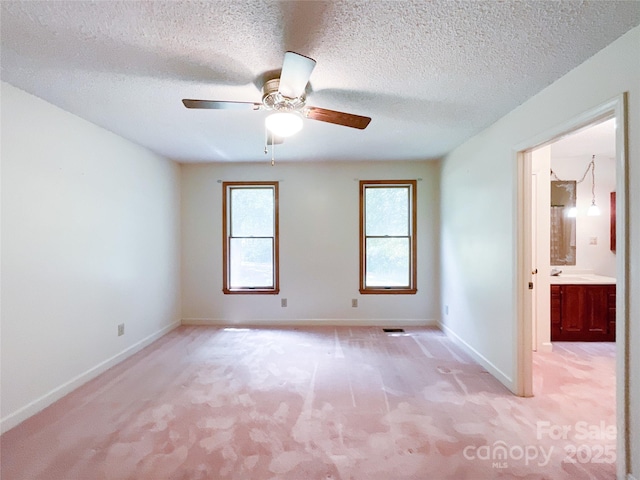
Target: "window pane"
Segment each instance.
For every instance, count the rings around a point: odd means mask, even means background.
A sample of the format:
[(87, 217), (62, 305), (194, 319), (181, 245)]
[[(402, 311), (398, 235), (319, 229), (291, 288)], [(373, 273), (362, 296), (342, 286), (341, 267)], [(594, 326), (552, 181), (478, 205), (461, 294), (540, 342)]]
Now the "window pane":
[(231, 191), (231, 237), (264, 236), (274, 236), (274, 190), (271, 188), (233, 188)]
[(365, 287), (406, 287), (410, 285), (410, 243), (408, 238), (368, 238), (366, 241), (366, 270)]
[(231, 238), (230, 243), (229, 272), (230, 274), (230, 288), (251, 287), (261, 288), (274, 286), (273, 263), (273, 240), (269, 238), (268, 239), (256, 238)]
[(366, 236), (409, 236), (409, 187), (369, 187), (365, 189), (365, 198)]

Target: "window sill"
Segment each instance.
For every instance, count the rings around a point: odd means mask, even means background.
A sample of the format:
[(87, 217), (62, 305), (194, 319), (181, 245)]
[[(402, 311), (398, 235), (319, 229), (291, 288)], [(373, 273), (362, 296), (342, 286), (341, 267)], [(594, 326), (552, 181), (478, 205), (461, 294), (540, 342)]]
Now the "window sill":
[(255, 294), (270, 295), (274, 295), (279, 294), (279, 289), (262, 289), (256, 288), (254, 289), (223, 289), (223, 294)]
[(364, 289), (360, 288), (360, 294), (397, 294), (395, 295), (402, 294), (416, 294), (418, 289), (412, 288), (370, 288)]

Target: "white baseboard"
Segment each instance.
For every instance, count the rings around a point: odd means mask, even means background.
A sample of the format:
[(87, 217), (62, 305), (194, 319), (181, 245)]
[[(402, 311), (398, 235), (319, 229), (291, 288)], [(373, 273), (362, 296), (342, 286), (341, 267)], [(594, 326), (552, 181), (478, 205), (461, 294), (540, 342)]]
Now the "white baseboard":
[(139, 341), (117, 354), (82, 373), (65, 383), (57, 387), (21, 408), (0, 419), (0, 433), (4, 433), (45, 408), (82, 385), (139, 351), (167, 333), (180, 325), (180, 322), (174, 322)]
[(487, 370), (492, 375), (506, 387), (514, 393), (514, 387), (512, 378), (507, 375), (484, 356), (455, 333), (444, 324), (440, 324), (440, 327), (446, 335), (475, 360), (479, 364)]
[(182, 318), (182, 325), (201, 325), (224, 326), (288, 326), (293, 327), (316, 326), (381, 326), (404, 327), (435, 327), (439, 325), (436, 319), (395, 319), (391, 320), (387, 319), (249, 319), (240, 321), (236, 320), (207, 318)]
[(627, 475), (627, 480), (636, 480), (636, 478), (630, 473), (628, 474)]
[(547, 353), (551, 353), (553, 350), (553, 344), (550, 342), (544, 342), (540, 345), (539, 346), (538, 351), (540, 352)]

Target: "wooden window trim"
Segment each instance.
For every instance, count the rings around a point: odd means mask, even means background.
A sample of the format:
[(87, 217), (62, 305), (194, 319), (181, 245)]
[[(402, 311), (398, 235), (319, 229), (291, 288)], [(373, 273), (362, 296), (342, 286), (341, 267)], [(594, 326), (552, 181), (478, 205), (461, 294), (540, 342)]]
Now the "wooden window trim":
[[(359, 183), (359, 227), (360, 271), (359, 275), (360, 289), (359, 287), (360, 294), (391, 294), (395, 295), (402, 294), (417, 294), (417, 180), (361, 180)], [(407, 287), (365, 287), (366, 269), (366, 248), (365, 225), (365, 187), (372, 186), (410, 186), (411, 197), (410, 200), (411, 212), (410, 251), (411, 255), (410, 264), (410, 285)]]
[[(223, 294), (253, 294), (272, 295), (279, 294), (279, 189), (279, 182), (265, 181), (255, 181), (251, 182), (222, 182), (222, 224), (223, 266), (222, 270), (223, 278)], [(274, 288), (229, 288), (229, 244), (230, 238), (228, 235), (229, 231), (228, 212), (228, 189), (231, 187), (250, 187), (266, 186), (274, 188), (274, 249), (273, 264), (274, 270)]]

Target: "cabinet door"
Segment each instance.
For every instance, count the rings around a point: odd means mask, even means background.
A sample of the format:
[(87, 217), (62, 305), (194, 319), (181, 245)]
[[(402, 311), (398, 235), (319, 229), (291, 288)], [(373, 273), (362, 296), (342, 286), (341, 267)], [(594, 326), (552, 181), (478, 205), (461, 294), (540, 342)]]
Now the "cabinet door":
[(608, 332), (609, 306), (609, 294), (608, 287), (603, 285), (592, 285), (585, 287), (585, 317), (583, 327), (585, 332), (592, 334), (601, 334), (606, 335)]
[(552, 320), (552, 341), (615, 341), (615, 286), (609, 285), (562, 285), (560, 289), (560, 328), (555, 328)]
[(562, 319), (561, 304), (562, 306), (561, 297), (561, 285), (550, 285), (551, 295), (551, 310), (550, 314), (551, 322), (551, 341), (561, 339), (562, 331), (561, 327)]
[(616, 285), (608, 285), (608, 323), (609, 321), (608, 329), (608, 340), (615, 341), (616, 335)]
[(582, 333), (584, 329), (583, 326), (585, 319), (585, 285), (563, 285), (562, 288), (561, 314), (562, 322), (561, 328), (564, 335), (576, 335)]

